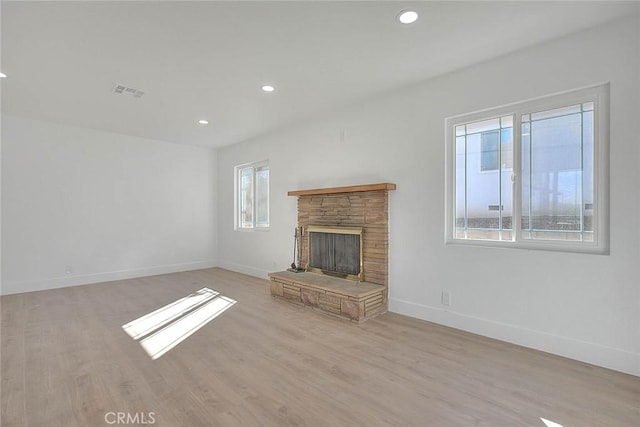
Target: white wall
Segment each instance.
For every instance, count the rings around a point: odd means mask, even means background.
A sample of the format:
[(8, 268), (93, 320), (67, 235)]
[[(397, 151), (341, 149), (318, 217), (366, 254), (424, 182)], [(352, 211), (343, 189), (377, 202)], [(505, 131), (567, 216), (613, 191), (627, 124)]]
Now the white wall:
[[(0, 191), (2, 187), (2, 152), (2, 112), (1, 101), (0, 104)], [(2, 248), (0, 243), (0, 294), (2, 289), (2, 276), (1, 272), (2, 268)], [(0, 193), (0, 237), (2, 234), (2, 205), (1, 190)], [(0, 46), (2, 45), (1, 41), (1, 37), (2, 31), (1, 32), (2, 12), (2, 7), (0, 4)], [(0, 101), (2, 98), (2, 85), (0, 81)], [(2, 55), (0, 55), (0, 71), (3, 70), (1, 61)]]
[(2, 293), (7, 294), (214, 266), (216, 257), (216, 154), (214, 150), (49, 123), (11, 116), (3, 116), (2, 132)]
[[(396, 182), (397, 188), (390, 196), (390, 310), (627, 372), (640, 375), (640, 299), (638, 219), (640, 215), (638, 159), (640, 102), (638, 96), (640, 67), (638, 17), (633, 17), (433, 79), (265, 137), (222, 149), (218, 154), (218, 170), (220, 266), (264, 277), (267, 272), (284, 269), (292, 259), (292, 235), (296, 220), (296, 199), (285, 194), (289, 190), (381, 182)], [(451, 116), (607, 81), (611, 82), (611, 252), (610, 256), (444, 245), (444, 118)], [(272, 227), (269, 232), (233, 232), (233, 165), (270, 158)], [(452, 305), (447, 309), (440, 305), (441, 290), (452, 292)]]

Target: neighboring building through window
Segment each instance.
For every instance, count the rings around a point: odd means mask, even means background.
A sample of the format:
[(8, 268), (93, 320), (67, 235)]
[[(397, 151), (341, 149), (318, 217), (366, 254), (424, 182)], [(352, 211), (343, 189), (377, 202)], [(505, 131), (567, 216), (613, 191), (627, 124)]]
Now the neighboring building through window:
[(236, 229), (242, 230), (261, 229), (265, 230), (269, 228), (269, 170), (268, 161), (263, 161), (254, 163), (241, 165), (235, 167), (236, 206)]
[(512, 139), (512, 121), (510, 117), (506, 117), (502, 121), (500, 128), (495, 130), (485, 131), (480, 134), (482, 155), (481, 160), (481, 171), (492, 171), (502, 169), (511, 169), (513, 156), (512, 151), (513, 142)]
[(608, 85), (595, 87), (516, 104), (487, 111), (446, 119), (448, 160), (447, 165), (447, 241), (476, 243), (503, 242), (512, 246), (597, 252), (604, 253), (608, 252)]
[(481, 169), (482, 171), (495, 170), (499, 169), (500, 164), (499, 139), (500, 132), (496, 131), (490, 131), (488, 132), (484, 132), (480, 134), (482, 143), (482, 159)]

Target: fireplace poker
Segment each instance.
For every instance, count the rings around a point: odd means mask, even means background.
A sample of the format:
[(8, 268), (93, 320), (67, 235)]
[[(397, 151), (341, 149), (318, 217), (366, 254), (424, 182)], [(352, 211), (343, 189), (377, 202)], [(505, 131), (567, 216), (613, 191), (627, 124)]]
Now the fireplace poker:
[(291, 267), (292, 269), (296, 269), (297, 268), (296, 263), (296, 251), (298, 236), (298, 227), (296, 227), (294, 235), (294, 239), (293, 258), (293, 262), (291, 263)]
[(298, 252), (298, 261), (297, 270), (303, 270), (302, 266), (300, 265), (302, 256), (302, 252), (304, 233), (304, 228), (300, 225), (299, 235)]

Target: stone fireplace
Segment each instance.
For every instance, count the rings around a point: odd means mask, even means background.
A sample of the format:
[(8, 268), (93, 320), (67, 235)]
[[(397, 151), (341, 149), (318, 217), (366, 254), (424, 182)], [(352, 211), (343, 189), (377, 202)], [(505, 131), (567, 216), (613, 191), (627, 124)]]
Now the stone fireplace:
[(388, 192), (396, 188), (395, 183), (376, 184), (294, 191), (289, 191), (289, 196), (298, 196), (298, 225), (303, 230), (299, 264), (305, 268), (303, 272), (284, 271), (270, 274), (272, 295), (348, 319), (360, 322), (387, 310), (387, 294), (389, 261)]

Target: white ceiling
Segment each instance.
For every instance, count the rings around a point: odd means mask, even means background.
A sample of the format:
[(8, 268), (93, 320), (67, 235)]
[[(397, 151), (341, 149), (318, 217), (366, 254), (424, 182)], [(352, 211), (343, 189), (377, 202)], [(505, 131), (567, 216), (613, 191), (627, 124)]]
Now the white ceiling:
[[(155, 139), (216, 147), (240, 142), (381, 93), (608, 21), (638, 11), (638, 3), (598, 2), (302, 2), (133, 2), (1, 2), (2, 71), (9, 77), (2, 80), (2, 114), (12, 114)], [(420, 12), (420, 20), (404, 27), (394, 21), (397, 12), (408, 7)], [(116, 82), (144, 91), (142, 99), (112, 93)], [(276, 91), (267, 95), (259, 89), (265, 83), (274, 84)], [(209, 126), (197, 125), (199, 119), (209, 119)]]

